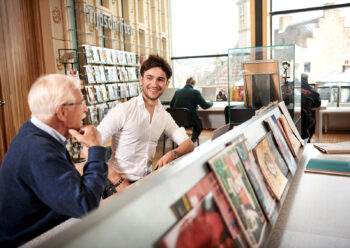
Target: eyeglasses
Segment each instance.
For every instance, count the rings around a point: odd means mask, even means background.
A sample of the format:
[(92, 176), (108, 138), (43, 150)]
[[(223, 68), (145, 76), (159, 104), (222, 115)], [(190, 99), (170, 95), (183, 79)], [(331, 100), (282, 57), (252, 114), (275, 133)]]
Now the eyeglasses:
[(79, 105), (86, 106), (86, 101), (84, 100), (80, 101), (82, 102), (74, 103), (65, 103), (61, 105), (63, 106), (68, 106)]

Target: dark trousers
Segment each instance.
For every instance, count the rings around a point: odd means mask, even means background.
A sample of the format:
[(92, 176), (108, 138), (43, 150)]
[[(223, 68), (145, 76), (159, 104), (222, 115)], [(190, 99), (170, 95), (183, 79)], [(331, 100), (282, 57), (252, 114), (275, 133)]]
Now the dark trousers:
[(198, 119), (193, 122), (192, 132), (192, 136), (191, 138), (192, 142), (196, 142), (203, 128), (202, 127), (202, 123), (200, 119)]

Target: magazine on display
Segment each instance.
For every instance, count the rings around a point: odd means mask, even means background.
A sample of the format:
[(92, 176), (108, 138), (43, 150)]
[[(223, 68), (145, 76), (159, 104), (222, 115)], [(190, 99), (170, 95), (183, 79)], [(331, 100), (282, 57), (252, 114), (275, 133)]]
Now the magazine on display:
[(300, 142), (293, 132), (285, 116), (283, 115), (281, 115), (278, 119), (278, 123), (281, 131), (294, 157), (297, 157), (297, 155), (301, 147), (301, 143)]
[(93, 48), (91, 46), (87, 45), (82, 45), (86, 59), (86, 63), (93, 63), (94, 61), (93, 52)]
[(112, 53), (112, 60), (113, 64), (118, 65), (119, 63), (118, 51), (116, 50), (112, 50), (111, 55)]
[(350, 161), (343, 160), (327, 159), (323, 159), (311, 158), (308, 162), (306, 166), (305, 172), (311, 173), (322, 174), (334, 175), (343, 176), (350, 176)]
[(211, 172), (206, 176), (183, 196), (171, 206), (173, 211), (177, 217), (179, 219), (183, 218), (189, 211), (199, 204), (206, 195), (211, 192), (217, 204), (221, 214), (234, 242), (234, 247), (245, 247), (246, 245), (244, 238), (241, 236), (243, 235), (237, 221), (232, 208), (229, 202), (221, 188), (213, 172)]
[(103, 100), (104, 101), (108, 101), (109, 99), (106, 87), (105, 85), (100, 85), (100, 88), (102, 92)]
[(91, 125), (97, 124), (98, 122), (98, 114), (96, 106), (89, 106), (88, 108), (89, 120)]
[(248, 151), (247, 144), (246, 140), (245, 140), (237, 144), (236, 148), (239, 156), (243, 164), (249, 179), (252, 185), (256, 195), (262, 208), (264, 213), (268, 220), (271, 220), (274, 214), (277, 214), (276, 205), (276, 201), (273, 196), (273, 192), (269, 188), (268, 184), (255, 161), (255, 160), (251, 151)]
[(112, 85), (113, 87), (115, 99), (119, 99), (121, 96), (120, 88), (118, 84), (114, 84)]
[(257, 144), (253, 150), (253, 153), (259, 166), (261, 171), (273, 194), (277, 200), (280, 200), (284, 191), (285, 187), (287, 186), (288, 180), (280, 168), (284, 168), (288, 171), (284, 161), (274, 145), (272, 138), (271, 132), (268, 132), (262, 140)]
[(98, 50), (99, 51), (100, 63), (105, 64), (107, 63), (107, 55), (105, 49), (100, 47)]
[(201, 202), (188, 213), (165, 234), (155, 245), (155, 247), (234, 247), (233, 241), (225, 224), (212, 194), (210, 192)]
[(100, 83), (106, 83), (107, 81), (106, 75), (105, 72), (104, 66), (98, 66), (98, 67), (100, 71), (101, 80)]
[(97, 82), (95, 80), (95, 72), (94, 67), (93, 67), (89, 65), (85, 65), (84, 68), (85, 68), (87, 80), (89, 84)]
[(110, 85), (107, 85), (108, 90), (109, 100), (115, 100), (116, 98), (114, 93), (114, 89), (112, 84), (108, 84)]
[(99, 52), (99, 48), (97, 47), (92, 47), (93, 53), (93, 63), (101, 63)]
[(102, 90), (100, 86), (101, 85), (98, 85), (94, 86), (96, 93), (96, 97), (98, 102), (103, 102), (103, 95)]
[(211, 168), (214, 172), (226, 196), (229, 200), (242, 230), (248, 242), (251, 247), (257, 247), (261, 244), (266, 224), (266, 220), (244, 169), (234, 145), (230, 145), (208, 161)]
[(280, 109), (282, 113), (285, 117), (295, 136), (297, 137), (303, 147), (305, 145), (303, 139), (301, 137), (299, 132), (296, 127), (288, 110), (284, 102), (285, 101), (282, 101), (278, 103)]
[(106, 54), (106, 58), (107, 64), (113, 64), (112, 51), (112, 49), (105, 48), (105, 50), (104, 48)]
[(93, 66), (94, 70), (96, 83), (102, 83), (101, 73), (100, 66)]
[(332, 143), (313, 143), (314, 147), (321, 151), (321, 152), (329, 154), (349, 154), (350, 152), (350, 142), (348, 141), (344, 142)]
[(265, 120), (265, 124), (266, 122), (268, 128), (272, 133), (280, 152), (287, 165), (289, 169), (294, 176), (295, 173), (297, 168), (297, 164), (288, 146), (280, 129), (276, 118), (273, 114), (271, 116), (266, 119)]
[(95, 90), (93, 86), (85, 86), (85, 89), (87, 93), (87, 99), (89, 104), (93, 104), (97, 102), (96, 99), (95, 94)]

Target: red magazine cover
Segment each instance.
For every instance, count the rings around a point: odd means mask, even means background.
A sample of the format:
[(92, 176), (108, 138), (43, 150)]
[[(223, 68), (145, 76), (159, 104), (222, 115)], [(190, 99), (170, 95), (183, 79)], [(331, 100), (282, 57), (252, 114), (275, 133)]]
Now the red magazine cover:
[(211, 247), (230, 248), (234, 247), (233, 241), (219, 211), (212, 193), (210, 193), (204, 197), (200, 203), (198, 204), (177, 223), (157, 242), (156, 247), (165, 247), (169, 248), (174, 247), (178, 248), (187, 247)]

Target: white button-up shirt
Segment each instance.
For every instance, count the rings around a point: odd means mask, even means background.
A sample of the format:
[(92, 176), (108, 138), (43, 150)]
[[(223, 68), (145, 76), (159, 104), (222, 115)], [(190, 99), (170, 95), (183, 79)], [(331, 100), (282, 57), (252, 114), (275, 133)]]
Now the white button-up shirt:
[(155, 153), (158, 141), (163, 132), (174, 141), (178, 145), (185, 141), (188, 137), (184, 128), (179, 128), (168, 112), (163, 107), (159, 100), (154, 110), (152, 121), (150, 121), (150, 115), (145, 106), (142, 94), (126, 102), (119, 104), (108, 112), (108, 113), (97, 128), (101, 136), (103, 145), (112, 137), (112, 154), (109, 163), (120, 175), (132, 181), (137, 180), (149, 174), (152, 170), (152, 163)]

